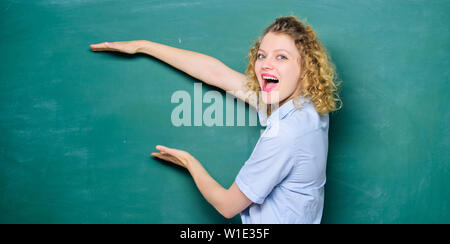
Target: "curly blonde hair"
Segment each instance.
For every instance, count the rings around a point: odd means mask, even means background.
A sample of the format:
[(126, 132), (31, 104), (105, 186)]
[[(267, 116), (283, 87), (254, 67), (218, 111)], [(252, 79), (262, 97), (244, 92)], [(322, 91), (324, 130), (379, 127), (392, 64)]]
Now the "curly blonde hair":
[[(326, 50), (316, 37), (316, 34), (310, 25), (305, 25), (295, 16), (279, 17), (269, 26), (263, 32), (263, 33), (250, 49), (248, 55), (249, 61), (246, 72), (248, 78), (247, 87), (258, 95), (258, 103), (260, 102), (259, 93), (261, 90), (255, 71), (255, 63), (257, 59), (257, 54), (262, 40), (267, 33), (281, 33), (289, 35), (294, 41), (297, 47), (301, 57), (300, 69), (301, 73), (298, 85), (293, 94), (293, 98), (303, 97), (304, 98), (308, 97), (319, 114), (326, 114), (341, 109), (343, 104), (338, 93), (338, 88), (341, 82), (337, 83), (334, 82), (337, 75), (335, 70), (335, 66), (332, 62)], [(303, 106), (294, 103), (299, 109)], [(339, 102), (339, 108), (335, 105)], [(268, 112), (270, 115), (270, 108)]]

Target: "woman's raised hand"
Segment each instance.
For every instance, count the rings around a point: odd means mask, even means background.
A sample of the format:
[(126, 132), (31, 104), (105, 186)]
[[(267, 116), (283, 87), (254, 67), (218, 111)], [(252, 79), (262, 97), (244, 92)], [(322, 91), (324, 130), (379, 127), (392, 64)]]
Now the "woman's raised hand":
[(159, 145), (155, 148), (161, 152), (154, 152), (150, 154), (155, 157), (156, 157), (183, 167), (188, 168), (191, 163), (198, 162), (191, 154), (185, 151), (177, 149), (165, 147), (166, 146), (163, 146)]
[(132, 41), (112, 42), (105, 42), (97, 44), (94, 44), (90, 45), (92, 51), (112, 51), (125, 53), (129, 54), (133, 54), (137, 53), (139, 48), (142, 47), (143, 42), (145, 42), (145, 40), (135, 40), (137, 41)]

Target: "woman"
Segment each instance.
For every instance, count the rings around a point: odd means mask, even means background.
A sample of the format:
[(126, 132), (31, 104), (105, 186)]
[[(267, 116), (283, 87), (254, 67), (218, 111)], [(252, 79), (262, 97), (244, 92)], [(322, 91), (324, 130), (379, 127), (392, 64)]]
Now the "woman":
[(256, 145), (252, 154), (240, 171), (230, 189), (225, 189), (211, 177), (198, 160), (185, 151), (158, 145), (152, 156), (180, 165), (189, 171), (202, 195), (219, 212), (226, 218), (231, 218), (241, 212), (242, 223), (320, 223), (323, 209), (326, 161), (328, 149), (329, 112), (337, 111), (336, 103), (343, 104), (337, 93), (334, 68), (325, 50), (317, 39), (314, 30), (293, 16), (279, 18), (267, 28), (249, 51), (249, 63), (245, 75), (231, 69), (217, 59), (198, 53), (143, 40), (138, 41), (102, 43), (91, 45), (92, 51), (117, 51), (131, 54), (138, 53), (145, 53), (163, 61), (206, 83), (231, 93), (257, 109), (262, 123), (267, 122), (267, 127)]

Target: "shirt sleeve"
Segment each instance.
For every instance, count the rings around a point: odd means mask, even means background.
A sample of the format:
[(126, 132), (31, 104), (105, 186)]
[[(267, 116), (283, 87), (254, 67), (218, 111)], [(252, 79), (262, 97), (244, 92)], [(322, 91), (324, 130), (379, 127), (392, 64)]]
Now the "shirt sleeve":
[(255, 147), (253, 152), (239, 172), (235, 180), (236, 184), (244, 194), (253, 202), (258, 204), (262, 204), (267, 196), (270, 194), (274, 187), (278, 185), (290, 172), (294, 164), (294, 155), (292, 155), (292, 142), (286, 134), (280, 132), (277, 136), (271, 137), (261, 137)]

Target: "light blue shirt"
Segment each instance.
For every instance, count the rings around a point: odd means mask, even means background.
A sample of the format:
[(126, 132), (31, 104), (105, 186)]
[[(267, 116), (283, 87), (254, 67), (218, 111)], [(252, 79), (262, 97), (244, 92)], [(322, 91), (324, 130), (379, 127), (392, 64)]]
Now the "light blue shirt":
[(324, 187), (326, 180), (326, 166), (328, 147), (329, 114), (319, 115), (311, 102), (307, 99), (298, 98), (297, 102), (304, 105), (300, 110), (295, 107), (292, 99), (273, 112), (268, 119), (265, 109), (259, 109), (258, 114), (262, 124), (267, 124), (266, 128), (259, 139), (251, 155), (238, 174), (235, 181), (239, 188), (253, 203), (241, 213), (242, 224), (273, 223), (312, 223), (317, 224), (321, 223), (324, 201)]

